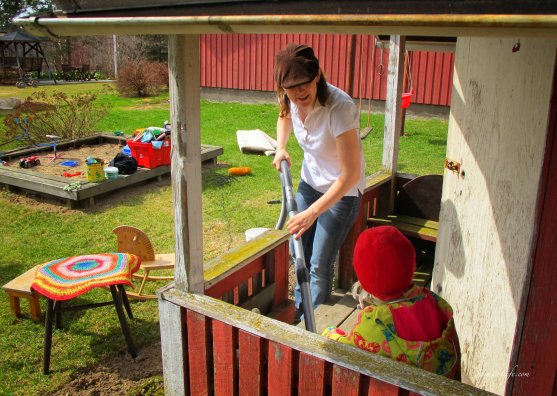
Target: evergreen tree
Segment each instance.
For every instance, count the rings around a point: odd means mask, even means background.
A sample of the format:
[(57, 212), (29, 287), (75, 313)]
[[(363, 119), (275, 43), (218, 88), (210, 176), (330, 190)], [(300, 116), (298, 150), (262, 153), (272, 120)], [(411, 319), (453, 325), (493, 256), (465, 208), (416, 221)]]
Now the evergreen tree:
[(51, 12), (53, 9), (53, 0), (0, 0), (0, 8), (3, 12), (0, 12), (0, 31), (7, 32), (17, 29), (17, 27), (13, 23), (13, 19), (22, 13), (34, 14), (46, 12)]

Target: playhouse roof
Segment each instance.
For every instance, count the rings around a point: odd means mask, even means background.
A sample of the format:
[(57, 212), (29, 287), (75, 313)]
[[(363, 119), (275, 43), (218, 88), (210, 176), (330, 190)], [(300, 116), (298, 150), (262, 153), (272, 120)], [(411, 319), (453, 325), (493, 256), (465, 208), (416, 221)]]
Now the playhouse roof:
[(551, 0), (497, 0), (493, 1), (473, 0), (463, 0), (457, 1), (445, 0), (427, 1), (421, 0), (407, 1), (379, 0), (370, 1), (354, 0), (235, 0), (135, 0), (55, 0), (56, 11), (66, 14), (112, 14), (143, 16), (182, 15), (237, 15), (260, 14), (289, 15), (298, 14), (302, 15), (315, 14), (473, 14), (548, 14), (555, 13), (556, 7), (555, 2)]
[(377, 0), (373, 1), (355, 0), (209, 0), (205, 1), (195, 0), (55, 0), (55, 15), (35, 16), (15, 20), (27, 30), (39, 35), (72, 36), (77, 35), (140, 34), (267, 33), (345, 33), (388, 34), (411, 36), (506, 36), (510, 37), (529, 36), (557, 37), (557, 3), (553, 0), (464, 0), (455, 2), (450, 0)]

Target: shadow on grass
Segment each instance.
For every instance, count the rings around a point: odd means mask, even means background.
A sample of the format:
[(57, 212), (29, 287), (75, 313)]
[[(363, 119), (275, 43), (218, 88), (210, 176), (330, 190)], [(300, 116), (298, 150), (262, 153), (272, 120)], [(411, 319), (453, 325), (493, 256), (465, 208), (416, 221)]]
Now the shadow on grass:
[[(135, 380), (139, 377), (147, 377), (140, 371), (147, 370), (142, 361), (146, 359), (153, 359), (146, 356), (144, 349), (148, 349), (160, 358), (160, 330), (159, 323), (138, 318), (130, 319), (126, 317), (138, 356), (133, 359), (127, 350), (127, 345), (115, 311), (113, 310), (107, 315), (114, 316), (105, 324), (110, 327), (101, 334), (86, 328), (79, 328), (73, 320), (77, 318), (77, 315), (67, 316), (62, 321), (62, 329), (53, 329), (53, 346), (57, 343), (62, 344), (71, 339), (73, 335), (89, 341), (90, 350), (83, 352), (89, 354), (95, 360), (94, 364), (78, 370), (72, 377), (77, 377), (89, 372), (94, 372), (94, 367), (101, 365), (111, 367), (123, 377)], [(72, 370), (73, 366), (71, 361), (62, 357), (57, 357), (53, 348), (50, 365), (52, 374)], [(159, 373), (156, 369), (154, 374)], [(66, 346), (71, 349), (71, 345)]]
[(431, 139), (427, 142), (431, 145), (438, 146), (445, 146), (447, 142), (443, 139)]

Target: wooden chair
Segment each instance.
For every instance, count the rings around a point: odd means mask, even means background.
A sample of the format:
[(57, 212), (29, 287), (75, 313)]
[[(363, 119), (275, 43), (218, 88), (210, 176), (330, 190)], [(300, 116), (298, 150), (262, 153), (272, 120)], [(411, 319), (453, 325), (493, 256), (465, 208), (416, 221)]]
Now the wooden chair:
[(113, 231), (117, 236), (117, 252), (122, 253), (130, 253), (138, 256), (142, 259), (139, 271), (133, 275), (133, 279), (139, 279), (141, 282), (137, 292), (126, 292), (129, 297), (141, 300), (156, 299), (156, 294), (144, 294), (145, 285), (147, 281), (170, 280), (174, 279), (173, 275), (150, 275), (151, 271), (172, 270), (175, 265), (175, 257), (174, 253), (160, 254), (155, 254), (153, 247), (147, 235), (141, 230), (132, 226), (124, 226), (115, 227)]

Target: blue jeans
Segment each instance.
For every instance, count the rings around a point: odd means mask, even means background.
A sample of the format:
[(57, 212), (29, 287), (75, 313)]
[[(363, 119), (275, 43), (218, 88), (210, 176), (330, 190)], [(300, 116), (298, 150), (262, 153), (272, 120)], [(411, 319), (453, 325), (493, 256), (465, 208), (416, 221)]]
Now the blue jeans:
[[(352, 196), (345, 196), (328, 210), (319, 216), (311, 228), (304, 233), (301, 237), (305, 260), (310, 276), (310, 288), (314, 308), (328, 300), (331, 293), (334, 273), (334, 262), (340, 247), (357, 217), (360, 205), (360, 197)], [(301, 180), (296, 195), (298, 213), (306, 209), (323, 195)], [(301, 309), (301, 292), (298, 283), (294, 289), (296, 309)], [(291, 251), (294, 255), (293, 243), (291, 239)]]

